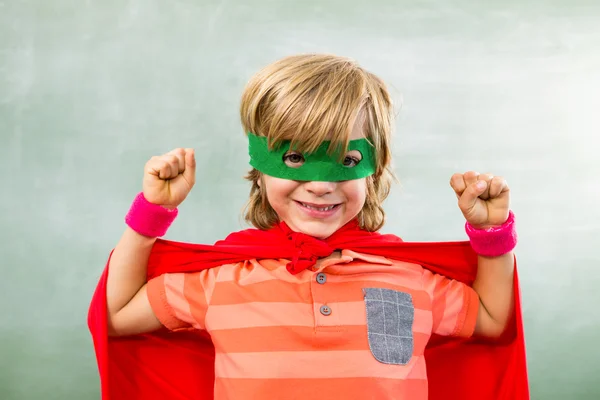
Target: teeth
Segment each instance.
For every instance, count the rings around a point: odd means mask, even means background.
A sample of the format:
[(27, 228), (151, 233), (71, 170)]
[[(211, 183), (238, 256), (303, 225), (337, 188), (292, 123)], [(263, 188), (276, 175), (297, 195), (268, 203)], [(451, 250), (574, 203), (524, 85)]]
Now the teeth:
[(328, 211), (334, 208), (336, 206), (334, 205), (331, 206), (320, 208), (308, 205), (304, 203), (300, 203), (307, 208), (314, 210), (321, 211)]

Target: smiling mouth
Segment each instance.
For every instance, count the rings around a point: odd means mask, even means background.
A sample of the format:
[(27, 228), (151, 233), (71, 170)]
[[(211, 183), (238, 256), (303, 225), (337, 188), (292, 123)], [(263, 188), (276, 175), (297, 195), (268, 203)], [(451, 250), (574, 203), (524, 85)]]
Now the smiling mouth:
[(332, 210), (337, 207), (339, 206), (339, 204), (327, 205), (321, 205), (306, 203), (298, 201), (298, 203), (304, 207), (309, 209), (311, 210), (324, 212)]

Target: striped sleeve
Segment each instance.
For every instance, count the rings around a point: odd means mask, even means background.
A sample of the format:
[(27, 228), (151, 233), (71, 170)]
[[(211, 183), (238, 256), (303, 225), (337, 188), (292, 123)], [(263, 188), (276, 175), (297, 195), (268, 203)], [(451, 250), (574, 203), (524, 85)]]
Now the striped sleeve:
[(200, 329), (205, 329), (205, 318), (215, 284), (219, 268), (215, 268), (193, 273), (178, 273), (164, 274), (149, 281), (147, 285), (147, 295), (151, 306), (156, 316), (163, 325), (171, 330), (187, 329), (191, 328)]
[(424, 289), (429, 293), (432, 303), (432, 313), (433, 321), (432, 332), (439, 335), (447, 336), (468, 337), (472, 336), (475, 328), (479, 306), (479, 298), (474, 289), (463, 283), (432, 272), (424, 268), (423, 273), (423, 279)]

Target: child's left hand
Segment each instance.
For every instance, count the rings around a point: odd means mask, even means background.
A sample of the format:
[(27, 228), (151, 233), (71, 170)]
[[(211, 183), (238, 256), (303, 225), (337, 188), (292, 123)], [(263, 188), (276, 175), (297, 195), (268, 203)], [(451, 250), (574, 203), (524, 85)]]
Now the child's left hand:
[(470, 171), (463, 174), (457, 173), (452, 176), (450, 183), (458, 199), (458, 205), (467, 221), (477, 229), (484, 229), (489, 227), (502, 225), (508, 219), (510, 204), (510, 190), (504, 178), (490, 174), (480, 174)]

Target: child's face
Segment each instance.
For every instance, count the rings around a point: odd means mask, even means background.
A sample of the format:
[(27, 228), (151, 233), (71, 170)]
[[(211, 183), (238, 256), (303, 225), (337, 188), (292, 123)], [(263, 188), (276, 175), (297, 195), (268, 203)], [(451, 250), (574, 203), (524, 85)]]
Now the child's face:
[[(335, 182), (307, 181), (296, 181), (263, 175), (266, 194), (270, 205), (278, 215), (279, 219), (287, 224), (292, 230), (323, 239), (327, 238), (344, 225), (357, 216), (364, 206), (366, 195), (366, 178)], [(302, 164), (301, 156), (293, 152), (289, 152), (285, 163), (291, 167)], [(355, 161), (360, 161), (362, 155), (357, 151), (347, 152), (344, 162), (351, 166)], [(362, 129), (354, 128), (350, 140), (363, 138)]]

